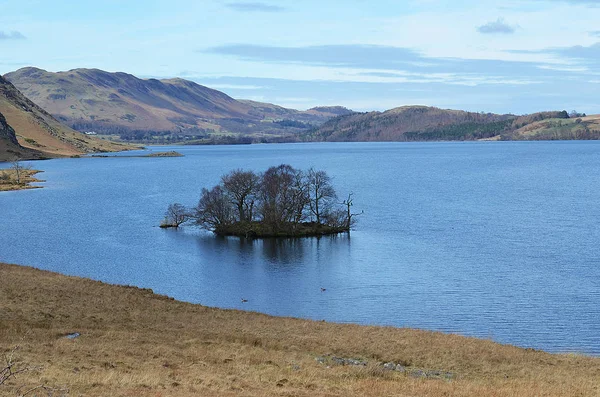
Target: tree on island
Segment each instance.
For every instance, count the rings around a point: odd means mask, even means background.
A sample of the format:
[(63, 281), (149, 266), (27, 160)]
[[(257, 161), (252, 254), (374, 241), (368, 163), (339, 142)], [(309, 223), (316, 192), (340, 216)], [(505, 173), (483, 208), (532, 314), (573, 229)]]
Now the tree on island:
[(253, 171), (235, 170), (223, 176), (220, 183), (209, 190), (204, 188), (197, 206), (187, 211), (182, 206), (178, 207), (176, 213), (182, 214), (180, 223), (175, 222), (176, 217), (170, 205), (164, 227), (176, 227), (188, 220), (193, 220), (195, 224), (219, 235), (231, 235), (247, 237), (288, 237), (311, 236), (349, 232), (355, 215), (348, 210), (352, 204), (350, 194), (348, 203), (337, 203), (337, 195), (326, 172), (312, 169), (303, 171), (286, 164), (268, 168), (260, 174)]
[(186, 222), (190, 217), (188, 210), (182, 204), (174, 203), (170, 204), (165, 214), (165, 217), (163, 221), (160, 226), (162, 228), (178, 228), (182, 224)]
[(311, 168), (308, 172), (309, 209), (316, 219), (317, 224), (320, 224), (322, 217), (331, 214), (332, 209), (337, 199), (337, 195), (331, 183), (331, 179), (325, 171), (318, 171)]
[(228, 194), (232, 204), (236, 207), (238, 219), (240, 221), (249, 221), (253, 219), (254, 211), (254, 205), (257, 198), (256, 194), (260, 181), (260, 177), (252, 171), (245, 171), (238, 169), (223, 176), (221, 180), (223, 187)]

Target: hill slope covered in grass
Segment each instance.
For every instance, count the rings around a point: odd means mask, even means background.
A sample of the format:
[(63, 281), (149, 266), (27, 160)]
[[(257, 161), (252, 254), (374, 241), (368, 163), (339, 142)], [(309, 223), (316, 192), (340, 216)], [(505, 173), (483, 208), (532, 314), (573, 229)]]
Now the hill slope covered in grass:
[[(600, 359), (576, 355), (553, 354), (494, 343), (490, 341), (426, 331), (385, 327), (373, 327), (274, 317), (255, 313), (219, 309), (179, 302), (143, 289), (111, 285), (13, 265), (0, 264), (0, 302), (0, 350), (8, 354), (13, 350), (18, 369), (28, 365), (41, 369), (23, 373), (0, 387), (0, 395), (14, 395), (19, 387), (34, 387), (41, 384), (58, 389), (69, 389), (69, 395), (102, 396), (327, 396), (455, 396), (470, 397), (597, 396), (600, 389)], [(394, 371), (385, 369), (381, 363), (394, 363)]]
[[(55, 157), (75, 155), (92, 152), (126, 150), (126, 146), (109, 142), (84, 135), (62, 124), (47, 112), (27, 98), (12, 84), (0, 76), (0, 112), (13, 130), (20, 146), (31, 150), (21, 153), (23, 158)], [(4, 151), (13, 150), (7, 147)]]
[(103, 134), (118, 135), (125, 139), (140, 139), (155, 136), (172, 136), (176, 139), (183, 137), (197, 139), (213, 135), (228, 134), (279, 136), (295, 139), (297, 133), (321, 124), (335, 115), (350, 111), (344, 108), (332, 107), (315, 108), (304, 112), (260, 102), (237, 100), (221, 92), (184, 79), (142, 79), (126, 73), (112, 73), (96, 69), (74, 69), (69, 71), (53, 73), (40, 69), (29, 67), (4, 75), (31, 100), (68, 125), (80, 131), (93, 131)]
[[(600, 128), (592, 122), (595, 118), (583, 118), (575, 126), (576, 120), (570, 118), (566, 111), (550, 111), (521, 116), (507, 114), (477, 113), (422, 106), (405, 106), (381, 112), (358, 113), (336, 117), (306, 134), (305, 139), (309, 141), (422, 141), (494, 139), (501, 140), (539, 139), (600, 139)], [(552, 126), (552, 134), (545, 131)], [(554, 128), (557, 124), (565, 128), (560, 129)]]
[(6, 121), (5, 117), (0, 112), (0, 161), (8, 161), (23, 158), (33, 159), (42, 157), (41, 153), (37, 151), (25, 148), (19, 144), (14, 130)]

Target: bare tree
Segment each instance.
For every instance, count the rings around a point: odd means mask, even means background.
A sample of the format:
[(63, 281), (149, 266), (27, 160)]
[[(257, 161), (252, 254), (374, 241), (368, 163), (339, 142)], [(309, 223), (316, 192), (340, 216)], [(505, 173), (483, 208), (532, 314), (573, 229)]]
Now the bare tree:
[[(16, 354), (21, 346), (17, 344), (4, 358), (4, 365), (0, 365), (0, 389), (7, 385), (10, 380), (17, 378), (18, 375), (28, 372), (35, 371), (41, 371), (42, 367), (33, 367), (21, 362), (16, 358)], [(50, 397), (67, 396), (70, 390), (66, 388), (59, 388), (51, 387), (45, 384), (38, 384), (40, 385), (24, 387), (26, 386), (17, 387), (16, 394), (19, 397), (23, 397), (33, 395), (39, 395), (37, 392), (43, 391), (46, 396)], [(0, 395), (5, 395), (1, 392), (0, 390)]]
[(163, 227), (176, 227), (190, 218), (194, 218), (196, 224), (217, 234), (234, 235), (301, 235), (338, 233), (349, 230), (357, 214), (351, 212), (352, 202), (352, 193), (341, 203), (336, 202), (336, 193), (326, 172), (312, 169), (306, 172), (285, 164), (270, 168), (262, 174), (257, 174), (251, 171), (235, 170), (223, 176), (220, 184), (210, 190), (203, 189), (198, 205), (188, 212), (182, 204), (172, 204), (167, 212)]
[(263, 221), (276, 227), (286, 223), (297, 223), (302, 220), (305, 208), (308, 202), (308, 193), (304, 180), (302, 171), (298, 170), (287, 164), (269, 168), (263, 175), (261, 187), (261, 212)]
[(161, 227), (165, 228), (170, 227), (178, 228), (182, 224), (186, 222), (190, 217), (190, 215), (186, 207), (179, 203), (174, 203), (169, 205), (167, 210), (165, 214), (165, 218), (161, 226)]
[(254, 213), (254, 207), (260, 184), (260, 177), (252, 171), (244, 171), (240, 169), (233, 171), (222, 177), (222, 184), (224, 189), (230, 197), (232, 204), (236, 207), (239, 221), (244, 222), (252, 221)]
[(291, 200), (293, 217), (292, 220), (294, 224), (298, 224), (306, 219), (306, 209), (310, 203), (309, 187), (307, 175), (303, 170), (296, 170), (293, 181), (292, 188), (293, 186)]
[(325, 171), (317, 171), (312, 168), (308, 171), (307, 180), (309, 195), (309, 206), (311, 214), (315, 216), (317, 224), (321, 224), (322, 216), (328, 214), (337, 198), (336, 193), (331, 183), (331, 179)]
[(9, 380), (15, 377), (19, 374), (33, 370), (29, 367), (24, 365), (20, 365), (16, 362), (15, 358), (15, 354), (19, 347), (19, 346), (13, 348), (9, 354), (5, 357), (5, 361), (4, 368), (0, 369), (0, 387)]
[(19, 186), (22, 182), (21, 178), (24, 176), (24, 172), (31, 169), (31, 165), (25, 165), (19, 160), (21, 159), (16, 159), (12, 161), (11, 162), (11, 168), (14, 172), (16, 177), (16, 182)]
[(360, 215), (364, 214), (364, 210), (359, 213), (353, 213), (351, 212), (351, 208), (353, 205), (353, 193), (349, 193), (349, 194), (346, 200), (344, 200), (341, 204), (345, 206), (346, 208), (346, 224), (345, 226), (348, 232), (349, 232), (351, 228), (354, 224), (355, 222), (354, 217)]
[(204, 188), (199, 202), (195, 210), (196, 223), (202, 227), (211, 230), (216, 230), (219, 226), (232, 224), (234, 220), (234, 210), (230, 200), (222, 186), (218, 185), (210, 190)]

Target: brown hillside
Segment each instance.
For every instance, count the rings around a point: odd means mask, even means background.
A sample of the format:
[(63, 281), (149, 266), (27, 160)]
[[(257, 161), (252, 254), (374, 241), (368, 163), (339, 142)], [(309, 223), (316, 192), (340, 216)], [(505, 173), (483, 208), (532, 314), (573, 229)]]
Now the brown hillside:
[(23, 95), (17, 88), (8, 81), (0, 76), (0, 111), (4, 116), (9, 125), (14, 129), (18, 141), (21, 146), (41, 152), (47, 157), (68, 156), (92, 152), (124, 150), (128, 147), (86, 136), (63, 125), (48, 113)]
[[(205, 132), (216, 133), (221, 132), (240, 133), (261, 132), (272, 133), (291, 132), (273, 121), (288, 119), (316, 125), (320, 125), (334, 115), (331, 110), (303, 112), (274, 105), (250, 101), (238, 101), (219, 91), (179, 78), (159, 80), (155, 79), (141, 79), (127, 73), (111, 73), (96, 69), (78, 69), (54, 73), (29, 67), (4, 75), (9, 80), (31, 100), (68, 125), (79, 130), (96, 131), (109, 134), (119, 134), (125, 131), (144, 131), (155, 132), (176, 131), (183, 134)], [(299, 130), (310, 126), (293, 126)]]
[(6, 121), (5, 117), (0, 112), (0, 161), (9, 161), (17, 159), (33, 159), (42, 157), (41, 153), (37, 151), (25, 148), (19, 144), (14, 130)]
[(514, 118), (514, 116), (476, 113), (454, 110), (448, 110), (423, 106), (405, 106), (382, 112), (359, 113), (337, 117), (330, 120), (313, 133), (314, 139), (329, 141), (396, 141), (411, 140), (404, 135), (411, 133), (431, 131), (449, 126), (471, 123), (484, 123), (500, 122)]
[(600, 139), (600, 132), (594, 130), (595, 123), (585, 118), (578, 121), (570, 118), (566, 111), (556, 111), (542, 112), (521, 116), (506, 114), (478, 113), (421, 106), (405, 106), (382, 112), (356, 113), (333, 118), (318, 128), (306, 134), (306, 140), (327, 141), (425, 141), (499, 139), (504, 140), (539, 139)]

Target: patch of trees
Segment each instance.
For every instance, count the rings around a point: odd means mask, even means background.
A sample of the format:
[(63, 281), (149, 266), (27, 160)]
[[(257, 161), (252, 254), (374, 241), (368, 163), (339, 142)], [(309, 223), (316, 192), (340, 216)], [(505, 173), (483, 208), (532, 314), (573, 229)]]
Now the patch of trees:
[(385, 112), (356, 113), (332, 118), (320, 127), (305, 134), (305, 139), (310, 140), (343, 141), (381, 141), (446, 140), (468, 140), (497, 135), (502, 132), (516, 116), (507, 114), (505, 115), (447, 110), (430, 107), (417, 106), (393, 109)]
[(569, 118), (575, 118), (586, 117), (586, 114), (584, 113), (580, 113), (575, 110), (572, 110), (569, 114)]
[(292, 128), (305, 129), (312, 128), (314, 127), (310, 124), (295, 120), (287, 119), (283, 119), (285, 120), (275, 121), (274, 123), (282, 127), (287, 128)]
[(353, 199), (352, 194), (340, 202), (333, 186), (331, 178), (325, 171), (311, 169), (304, 171), (285, 164), (268, 168), (263, 174), (239, 169), (222, 176), (220, 183), (210, 189), (203, 188), (198, 204), (189, 210), (180, 204), (170, 204), (161, 227), (177, 227), (186, 222), (190, 222), (219, 235), (231, 235), (243, 237), (289, 237), (312, 236), (349, 232), (358, 214), (352, 213)]
[(515, 119), (512, 124), (512, 128), (516, 130), (534, 122), (540, 121), (548, 119), (569, 119), (569, 114), (565, 111), (549, 111), (545, 112), (540, 112), (527, 115), (520, 116)]
[(415, 141), (446, 140), (450, 141), (457, 140), (475, 140), (493, 137), (509, 131), (512, 120), (506, 120), (497, 122), (483, 123), (477, 123), (475, 122), (459, 124), (452, 124), (438, 127), (427, 131), (419, 132), (406, 132), (403, 137), (407, 141)]

